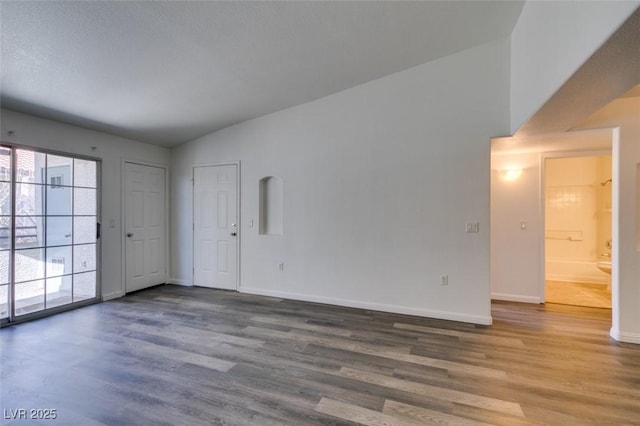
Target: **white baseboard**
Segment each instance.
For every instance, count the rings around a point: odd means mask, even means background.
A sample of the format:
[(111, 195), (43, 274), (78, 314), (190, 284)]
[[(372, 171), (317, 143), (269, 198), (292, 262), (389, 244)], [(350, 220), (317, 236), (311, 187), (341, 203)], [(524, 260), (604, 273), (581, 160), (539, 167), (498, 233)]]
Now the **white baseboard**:
[(621, 331), (612, 327), (610, 330), (610, 336), (617, 341), (627, 343), (640, 344), (640, 334), (636, 333), (621, 332)]
[(170, 278), (167, 280), (167, 284), (171, 284), (183, 286), (193, 286), (191, 282), (192, 281), (182, 279), (174, 278)]
[(113, 292), (103, 295), (102, 297), (102, 301), (106, 301), (122, 297), (124, 296), (124, 293), (120, 291), (115, 291), (117, 292)]
[(497, 293), (491, 293), (491, 300), (497, 300), (517, 302), (537, 304), (544, 303), (540, 299), (540, 297), (534, 296), (527, 296), (511, 294)]
[(295, 300), (334, 305), (364, 309), (409, 315), (477, 324), (484, 325), (492, 325), (492, 316), (473, 315), (454, 312), (432, 310), (415, 308), (403, 306), (383, 304), (311, 295), (268, 290), (263, 289), (242, 287), (239, 291), (245, 293), (274, 297)]

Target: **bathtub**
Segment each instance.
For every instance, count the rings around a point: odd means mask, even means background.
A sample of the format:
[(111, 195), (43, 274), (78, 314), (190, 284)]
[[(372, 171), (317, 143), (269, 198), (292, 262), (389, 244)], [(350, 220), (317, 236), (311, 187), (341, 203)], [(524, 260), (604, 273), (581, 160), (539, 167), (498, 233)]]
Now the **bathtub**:
[(546, 273), (546, 280), (578, 282), (600, 284), (608, 284), (609, 280), (609, 275), (599, 269), (597, 266), (598, 259), (587, 260), (547, 259), (545, 263)]

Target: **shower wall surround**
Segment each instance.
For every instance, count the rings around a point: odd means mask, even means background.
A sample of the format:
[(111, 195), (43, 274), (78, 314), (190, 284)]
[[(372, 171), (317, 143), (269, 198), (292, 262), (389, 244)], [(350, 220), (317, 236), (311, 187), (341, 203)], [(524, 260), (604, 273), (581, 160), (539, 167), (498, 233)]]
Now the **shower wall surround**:
[(594, 265), (607, 252), (606, 241), (611, 238), (611, 220), (610, 183), (605, 186), (600, 184), (611, 177), (611, 156), (597, 157), (551, 158), (546, 160), (545, 171), (545, 220), (546, 280), (598, 283), (607, 283), (607, 276)]

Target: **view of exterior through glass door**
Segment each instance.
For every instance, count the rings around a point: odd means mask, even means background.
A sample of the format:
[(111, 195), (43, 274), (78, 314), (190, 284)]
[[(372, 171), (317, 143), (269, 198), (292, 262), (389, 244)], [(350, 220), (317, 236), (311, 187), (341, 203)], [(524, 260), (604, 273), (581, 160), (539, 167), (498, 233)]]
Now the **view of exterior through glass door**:
[(7, 322), (33, 317), (69, 306), (96, 300), (98, 293), (98, 178), (98, 161), (63, 155), (39, 152), (27, 149), (3, 146), (0, 150), (0, 320)]

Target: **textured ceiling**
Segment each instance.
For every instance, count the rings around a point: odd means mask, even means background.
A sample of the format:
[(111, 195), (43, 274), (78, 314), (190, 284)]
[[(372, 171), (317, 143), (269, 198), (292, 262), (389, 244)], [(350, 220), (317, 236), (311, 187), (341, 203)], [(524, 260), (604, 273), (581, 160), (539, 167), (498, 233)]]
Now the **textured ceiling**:
[(1, 33), (1, 75), (0, 100), (4, 107), (159, 145), (172, 146), (235, 123), (325, 96), (377, 78), (509, 35), (519, 16), (523, 2), (485, 1), (361, 2), (145, 2), (64, 2), (18, 2), (4, 1), (0, 3)]

